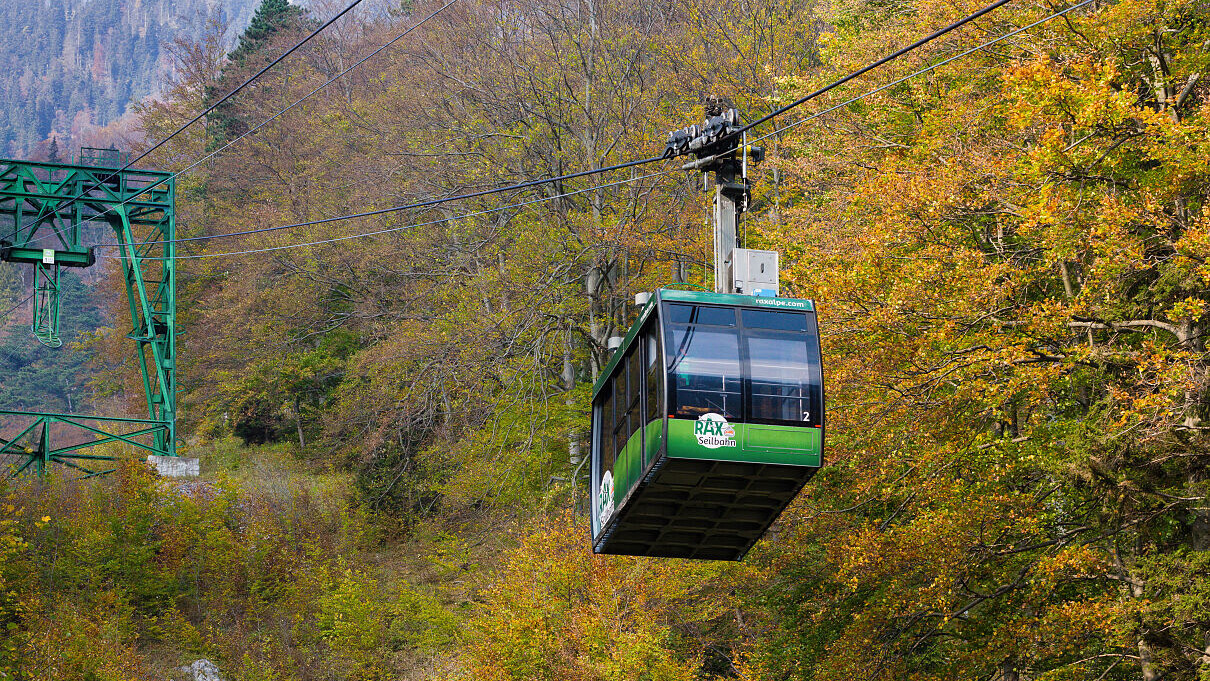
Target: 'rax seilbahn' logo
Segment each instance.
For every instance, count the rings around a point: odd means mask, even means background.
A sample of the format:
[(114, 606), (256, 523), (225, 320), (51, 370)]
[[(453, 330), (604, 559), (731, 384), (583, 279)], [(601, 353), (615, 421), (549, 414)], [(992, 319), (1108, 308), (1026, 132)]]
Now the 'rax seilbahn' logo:
[(599, 510), (599, 520), (602, 525), (607, 522), (614, 510), (614, 488), (613, 477), (611, 471), (606, 471), (603, 475), (598, 493), (597, 505)]
[(709, 449), (716, 449), (722, 447), (736, 447), (734, 426), (726, 421), (724, 416), (714, 413), (705, 413), (694, 424), (694, 431), (698, 444)]

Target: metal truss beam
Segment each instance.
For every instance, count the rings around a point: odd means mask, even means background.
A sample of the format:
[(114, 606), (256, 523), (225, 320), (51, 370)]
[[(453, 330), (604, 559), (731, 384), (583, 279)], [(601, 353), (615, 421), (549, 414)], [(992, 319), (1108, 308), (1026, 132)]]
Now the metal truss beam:
[[(112, 460), (106, 456), (75, 454), (78, 450), (118, 440), (160, 456), (176, 456), (178, 401), (176, 381), (176, 290), (175, 183), (170, 173), (0, 159), (0, 261), (32, 264), (36, 266), (34, 336), (52, 348), (62, 343), (58, 337), (59, 267), (86, 267), (95, 263), (94, 251), (82, 241), (82, 227), (89, 222), (106, 222), (118, 239), (117, 261), (123, 275), (132, 324), (128, 338), (135, 342), (135, 358), (141, 372), (148, 418), (139, 419), (0, 410), (0, 433), (17, 432), (11, 440), (0, 437), (0, 456), (17, 460), (14, 475), (31, 468), (41, 474), (52, 461), (91, 475), (107, 473), (81, 466), (76, 460)], [(83, 431), (95, 439), (54, 447), (50, 440), (65, 431)], [(21, 425), (31, 416), (32, 423)]]

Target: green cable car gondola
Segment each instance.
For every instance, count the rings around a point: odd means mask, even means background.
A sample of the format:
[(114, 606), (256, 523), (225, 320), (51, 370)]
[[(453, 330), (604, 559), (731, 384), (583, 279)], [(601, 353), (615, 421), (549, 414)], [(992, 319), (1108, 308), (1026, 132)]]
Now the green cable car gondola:
[(814, 303), (806, 300), (659, 289), (648, 301), (594, 386), (592, 406), (592, 542), (596, 553), (731, 560), (741, 559), (822, 464), (824, 408), (820, 350)]

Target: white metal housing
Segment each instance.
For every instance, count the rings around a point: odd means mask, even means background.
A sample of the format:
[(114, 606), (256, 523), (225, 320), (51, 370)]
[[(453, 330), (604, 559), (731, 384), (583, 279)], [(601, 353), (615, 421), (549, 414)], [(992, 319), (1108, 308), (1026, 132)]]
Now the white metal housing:
[(736, 248), (733, 253), (733, 283), (735, 292), (740, 294), (777, 297), (780, 292), (779, 267), (779, 256), (777, 251)]

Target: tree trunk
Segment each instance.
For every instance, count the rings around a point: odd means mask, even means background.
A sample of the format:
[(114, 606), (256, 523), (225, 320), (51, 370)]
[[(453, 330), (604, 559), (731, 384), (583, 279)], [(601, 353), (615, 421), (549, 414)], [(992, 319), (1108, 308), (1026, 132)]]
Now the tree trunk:
[[(570, 329), (567, 334), (564, 350), (562, 378), (564, 388), (567, 392), (566, 404), (569, 409), (574, 408), (575, 402), (571, 392), (575, 387), (575, 375), (572, 357), (572, 342)], [(580, 434), (573, 426), (568, 433), (568, 445), (569, 461), (572, 466), (578, 466), (582, 459), (582, 453), (580, 439)]]
[(1139, 655), (1143, 681), (1157, 681), (1162, 676), (1156, 669), (1152, 661), (1150, 647), (1141, 636), (1138, 642)]
[[(602, 280), (599, 268), (592, 266), (585, 275), (585, 283), (586, 293), (589, 299), (589, 333), (593, 341), (599, 344), (604, 344), (607, 331), (603, 331), (599, 322), (597, 308)], [(594, 383), (598, 376), (600, 368), (600, 363), (597, 358), (597, 354), (594, 350), (591, 354), (591, 372)]]
[(294, 408), (297, 433), (300, 445), (300, 449), (306, 446), (302, 424), (301, 405), (300, 397), (297, 393), (294, 397)]
[[(1150, 645), (1145, 641), (1141, 625), (1137, 645), (1139, 656), (1139, 660), (1143, 681), (1157, 681), (1162, 676), (1153, 663)], [(1136, 600), (1140, 599), (1144, 596), (1145, 588), (1145, 583), (1131, 575), (1127, 571), (1119, 553), (1115, 547), (1113, 554), (1115, 566), (1122, 583), (1126, 584), (1130, 596)]]

